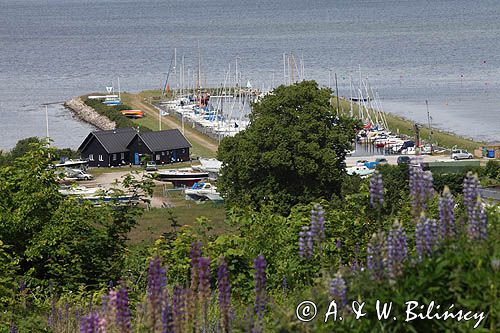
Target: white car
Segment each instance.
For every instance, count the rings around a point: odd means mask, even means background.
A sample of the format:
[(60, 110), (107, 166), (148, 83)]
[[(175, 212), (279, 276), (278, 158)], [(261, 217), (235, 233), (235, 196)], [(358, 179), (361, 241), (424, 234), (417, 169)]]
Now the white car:
[(464, 159), (472, 159), (473, 157), (473, 155), (467, 151), (466, 150), (462, 150), (458, 149), (452, 151), (451, 158), (455, 160)]

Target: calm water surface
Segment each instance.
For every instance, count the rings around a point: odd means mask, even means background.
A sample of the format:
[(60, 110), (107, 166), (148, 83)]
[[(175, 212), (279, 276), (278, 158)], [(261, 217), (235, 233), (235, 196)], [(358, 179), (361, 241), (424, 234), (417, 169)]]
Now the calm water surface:
[[(332, 84), (330, 73), (338, 73), (340, 95), (348, 96), (350, 80), (357, 84), (361, 73), (378, 92), (385, 110), (422, 122), (427, 122), (425, 102), (428, 98), (433, 124), (437, 127), (481, 140), (500, 140), (500, 2), (493, 0), (464, 1), (460, 0), (411, 1), (369, 0), (265, 0), (242, 1), (238, 0), (145, 0), (139, 1), (107, 0), (0, 0), (0, 142), (0, 148), (10, 148), (23, 136), (45, 136), (45, 120), (43, 103), (59, 102), (83, 93), (100, 91), (120, 77), (122, 91), (136, 91), (161, 87), (165, 79), (173, 49), (177, 47), (178, 61), (184, 54), (186, 72), (193, 73), (197, 67), (199, 42), (201, 53), (204, 82), (211, 85), (221, 85), (231, 62), (233, 72), (236, 58), (244, 82), (249, 79), (254, 87), (266, 87), (283, 82), (282, 53), (293, 51), (297, 58), (304, 57), (306, 78), (314, 79), (324, 85)], [(59, 104), (49, 105), (49, 131), (58, 146), (77, 147), (91, 127), (78, 121)]]

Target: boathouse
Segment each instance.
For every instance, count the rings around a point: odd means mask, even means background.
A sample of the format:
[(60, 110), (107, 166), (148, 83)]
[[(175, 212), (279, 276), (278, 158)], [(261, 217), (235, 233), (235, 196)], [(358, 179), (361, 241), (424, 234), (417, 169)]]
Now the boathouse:
[(109, 167), (133, 164), (140, 164), (141, 161), (148, 160), (156, 161), (158, 165), (189, 160), (190, 156), (189, 150), (191, 145), (178, 129), (150, 132), (139, 133), (135, 128), (119, 128), (114, 130), (98, 131), (91, 132), (82, 143), (78, 149), (82, 159), (87, 159), (90, 167)]
[(138, 164), (141, 159), (145, 156), (147, 156), (149, 160), (154, 161), (158, 164), (166, 164), (184, 161), (188, 161), (190, 157), (189, 150), (191, 145), (184, 136), (178, 129), (170, 129), (172, 130), (154, 131), (141, 133), (137, 133), (128, 145), (128, 148), (131, 153), (131, 159), (134, 164)]

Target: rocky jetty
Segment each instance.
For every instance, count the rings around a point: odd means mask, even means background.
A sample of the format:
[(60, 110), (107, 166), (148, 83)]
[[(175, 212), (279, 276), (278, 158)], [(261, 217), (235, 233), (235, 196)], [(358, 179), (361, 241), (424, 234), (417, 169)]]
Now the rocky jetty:
[(116, 128), (116, 123), (112, 121), (106, 117), (98, 113), (92, 108), (85, 104), (80, 97), (75, 97), (65, 102), (64, 106), (75, 113), (78, 118), (102, 130), (110, 130)]

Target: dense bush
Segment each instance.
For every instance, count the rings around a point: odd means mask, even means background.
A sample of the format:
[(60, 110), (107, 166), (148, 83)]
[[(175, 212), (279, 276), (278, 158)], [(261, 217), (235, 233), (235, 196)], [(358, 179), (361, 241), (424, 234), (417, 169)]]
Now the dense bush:
[[(103, 104), (100, 100), (84, 98), (83, 100), (85, 104), (93, 108), (97, 112), (102, 115), (115, 122), (118, 128), (127, 127), (135, 127), (139, 126), (130, 119), (123, 115), (120, 111), (130, 109), (132, 108), (128, 105), (124, 104), (116, 105), (109, 105)], [(145, 126), (140, 126), (142, 132), (152, 130)]]

